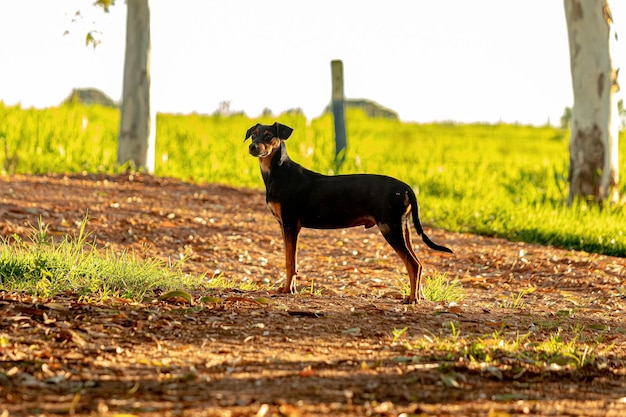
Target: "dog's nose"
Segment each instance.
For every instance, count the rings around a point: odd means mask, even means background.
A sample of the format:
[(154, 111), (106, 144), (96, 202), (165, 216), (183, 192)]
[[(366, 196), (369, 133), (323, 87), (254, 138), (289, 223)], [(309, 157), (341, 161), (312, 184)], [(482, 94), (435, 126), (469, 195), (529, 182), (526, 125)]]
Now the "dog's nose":
[(254, 143), (251, 143), (249, 146), (249, 152), (252, 154), (258, 153), (258, 144)]

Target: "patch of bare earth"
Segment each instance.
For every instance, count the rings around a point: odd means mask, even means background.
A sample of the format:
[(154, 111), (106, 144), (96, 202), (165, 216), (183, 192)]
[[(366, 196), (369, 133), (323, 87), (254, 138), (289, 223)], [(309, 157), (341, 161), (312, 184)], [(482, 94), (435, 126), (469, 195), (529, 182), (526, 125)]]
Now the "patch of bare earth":
[[(409, 306), (402, 304), (399, 283), (406, 278), (403, 266), (375, 229), (304, 230), (300, 238), (298, 296), (276, 295), (271, 290), (281, 284), (284, 260), (280, 230), (264, 204), (264, 195), (260, 191), (213, 185), (198, 185), (144, 175), (127, 176), (13, 176), (0, 178), (0, 235), (27, 235), (40, 217), (55, 235), (73, 234), (88, 211), (88, 228), (100, 246), (119, 250), (128, 249), (165, 259), (177, 259), (182, 253), (190, 257), (184, 265), (189, 272), (258, 283), (264, 289), (248, 293), (229, 290), (194, 294), (193, 306), (173, 301), (134, 303), (122, 300), (84, 302), (75, 294), (62, 294), (50, 299), (36, 299), (24, 294), (0, 293), (0, 415), (110, 415), (114, 414), (212, 416), (392, 416), (396, 415), (479, 416), (536, 415), (565, 416), (626, 416), (626, 335), (624, 287), (625, 259), (427, 229), (434, 241), (452, 247), (454, 255), (430, 251), (413, 235), (427, 277), (436, 272), (461, 279), (466, 297), (457, 305), (427, 302)], [(501, 351), (498, 361), (458, 354), (419, 348), (421, 340), (447, 340), (470, 349), (472, 341), (520, 340), (526, 351), (555, 335), (590, 349), (578, 352), (591, 361), (585, 366), (539, 364), (535, 359)], [(516, 296), (529, 287), (536, 290), (523, 297), (523, 305), (512, 306)], [(201, 296), (218, 297), (220, 302), (201, 303)]]

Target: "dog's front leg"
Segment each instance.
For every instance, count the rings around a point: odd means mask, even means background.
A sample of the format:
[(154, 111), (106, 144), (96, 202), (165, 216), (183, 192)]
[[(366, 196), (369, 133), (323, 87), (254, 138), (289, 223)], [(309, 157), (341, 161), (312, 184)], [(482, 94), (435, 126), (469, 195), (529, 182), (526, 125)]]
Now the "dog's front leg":
[(296, 293), (296, 278), (297, 274), (296, 265), (296, 261), (297, 241), (300, 227), (296, 225), (282, 225), (285, 248), (286, 268), (286, 274), (285, 285), (279, 289), (279, 292), (284, 293)]

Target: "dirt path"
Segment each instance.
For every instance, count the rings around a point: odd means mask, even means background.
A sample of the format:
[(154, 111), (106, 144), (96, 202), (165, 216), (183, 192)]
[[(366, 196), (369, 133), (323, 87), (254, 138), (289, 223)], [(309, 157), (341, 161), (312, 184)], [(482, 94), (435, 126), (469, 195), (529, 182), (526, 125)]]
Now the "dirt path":
[[(131, 303), (120, 299), (99, 303), (82, 302), (76, 295), (64, 294), (48, 300), (0, 292), (0, 415), (113, 415), (123, 412), (138, 415), (269, 416), (393, 416), (397, 415), (484, 416), (532, 415), (571, 416), (626, 415), (626, 338), (625, 259), (610, 257), (428, 229), (431, 238), (454, 249), (454, 256), (430, 251), (417, 241), (427, 277), (436, 272), (460, 278), (466, 298), (456, 304), (425, 302), (415, 306), (402, 306), (399, 282), (406, 279), (401, 263), (376, 230), (356, 228), (342, 231), (302, 231), (299, 261), (301, 295), (277, 296), (267, 289), (251, 292), (223, 291), (211, 294), (220, 302), (200, 303), (201, 294), (194, 294), (193, 306), (171, 302)], [(116, 249), (136, 249), (167, 260), (188, 256), (185, 266), (192, 273), (222, 274), (228, 278), (260, 284), (262, 288), (279, 285), (284, 260), (279, 228), (265, 206), (262, 192), (211, 185), (201, 186), (143, 175), (117, 177), (88, 175), (84, 176), (14, 176), (0, 178), (0, 235), (27, 234), (40, 217), (58, 234), (73, 233), (88, 210), (90, 219), (88, 228), (101, 246)], [(577, 346), (573, 353), (541, 362), (532, 353), (552, 339)], [(522, 297), (522, 290), (535, 289)], [(588, 363), (577, 367), (575, 360)]]

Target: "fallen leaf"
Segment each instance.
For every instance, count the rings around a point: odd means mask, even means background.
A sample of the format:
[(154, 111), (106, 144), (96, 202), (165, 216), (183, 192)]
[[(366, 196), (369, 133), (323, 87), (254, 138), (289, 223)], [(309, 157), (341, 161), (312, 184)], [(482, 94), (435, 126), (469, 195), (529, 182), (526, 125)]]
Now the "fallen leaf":
[(456, 376), (455, 374), (440, 374), (440, 377), (445, 386), (449, 388), (461, 388), (461, 384), (457, 381)]
[(292, 316), (297, 316), (306, 317), (319, 318), (321, 315), (321, 313), (313, 311), (290, 310), (289, 312), (288, 310), (288, 314)]
[(483, 370), (488, 373), (495, 377), (495, 378), (499, 380), (503, 380), (503, 374), (501, 370), (495, 366), (488, 366), (483, 369)]
[(48, 302), (50, 303), (43, 304), (43, 306), (51, 310), (60, 311), (66, 312), (70, 310), (70, 309), (69, 305), (67, 305), (60, 303), (52, 302)]
[(255, 417), (265, 417), (268, 413), (270, 410), (269, 405), (267, 404), (262, 404), (261, 406), (255, 415)]
[(72, 341), (75, 345), (81, 348), (84, 348), (87, 344), (86, 340), (77, 332), (73, 330), (69, 329), (61, 329), (59, 333), (59, 337), (62, 339), (68, 340)]
[(505, 393), (503, 394), (497, 394), (492, 397), (492, 400), (497, 401), (506, 401), (519, 400), (523, 400), (528, 399), (528, 395), (520, 393)]
[(357, 335), (361, 335), (361, 329), (357, 327), (353, 327), (355, 328), (349, 328), (342, 331), (342, 334)]
[(173, 290), (175, 291), (170, 291), (158, 297), (158, 300), (169, 300), (181, 302), (186, 302), (192, 306), (192, 297), (188, 292), (180, 290)]
[(306, 366), (305, 368), (300, 371), (299, 376), (304, 377), (308, 377), (316, 375), (316, 371), (310, 366)]
[(460, 307), (456, 306), (450, 306), (447, 311), (450, 313), (457, 314), (463, 313), (461, 312), (463, 311)]
[(281, 404), (279, 407), (278, 412), (279, 410), (279, 415), (283, 417), (299, 417), (302, 415), (300, 411), (295, 407), (291, 405), (287, 404)]
[(490, 410), (487, 415), (487, 417), (509, 417), (511, 416), (508, 412), (500, 410), (490, 409)]

